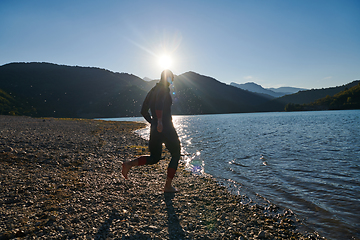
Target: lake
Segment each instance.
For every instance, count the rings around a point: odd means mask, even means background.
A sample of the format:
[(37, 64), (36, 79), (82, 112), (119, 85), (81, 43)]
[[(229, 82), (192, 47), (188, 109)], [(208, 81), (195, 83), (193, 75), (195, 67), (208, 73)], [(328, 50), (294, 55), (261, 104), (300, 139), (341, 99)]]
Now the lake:
[[(184, 116), (174, 116), (173, 121), (179, 136), (182, 146), (183, 160), (186, 164), (188, 170), (198, 174), (210, 174), (220, 181), (227, 184), (235, 194), (245, 195), (252, 201), (266, 200), (284, 208), (290, 209), (308, 226), (329, 239), (360, 239), (360, 110), (341, 111), (299, 112), (233, 114)], [(148, 139), (149, 127), (136, 132), (143, 137)], [(143, 118), (123, 118), (110, 120), (124, 120), (141, 121)]]

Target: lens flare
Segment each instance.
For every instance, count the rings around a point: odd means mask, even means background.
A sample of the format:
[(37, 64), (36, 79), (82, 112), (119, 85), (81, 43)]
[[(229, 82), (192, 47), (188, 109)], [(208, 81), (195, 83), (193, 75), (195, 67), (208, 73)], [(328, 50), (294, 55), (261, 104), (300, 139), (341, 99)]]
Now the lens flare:
[(172, 64), (172, 60), (170, 56), (166, 55), (162, 55), (158, 60), (158, 62), (161, 67), (161, 68), (165, 69), (169, 69), (170, 68)]

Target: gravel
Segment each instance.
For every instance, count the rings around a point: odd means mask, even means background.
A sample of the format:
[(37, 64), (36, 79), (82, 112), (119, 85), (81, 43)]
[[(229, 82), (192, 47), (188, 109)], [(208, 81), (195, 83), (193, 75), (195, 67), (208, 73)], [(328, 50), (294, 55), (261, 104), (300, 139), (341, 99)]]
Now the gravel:
[(244, 196), (233, 195), (212, 177), (195, 175), (185, 170), (182, 162), (174, 179), (174, 186), (181, 191), (175, 194), (162, 193), (162, 189), (166, 176), (166, 170), (170, 154), (164, 149), (165, 159), (155, 165), (132, 168), (129, 174), (130, 180), (124, 180), (121, 175), (121, 163), (148, 153), (147, 142), (133, 133), (134, 130), (144, 127), (144, 124), (131, 122), (117, 122), (77, 119), (59, 119), (49, 118), (39, 119), (27, 117), (0, 116), (0, 239), (324, 239), (315, 232), (302, 232), (298, 230), (301, 223), (290, 210), (281, 211), (276, 205), (263, 206), (242, 203)]

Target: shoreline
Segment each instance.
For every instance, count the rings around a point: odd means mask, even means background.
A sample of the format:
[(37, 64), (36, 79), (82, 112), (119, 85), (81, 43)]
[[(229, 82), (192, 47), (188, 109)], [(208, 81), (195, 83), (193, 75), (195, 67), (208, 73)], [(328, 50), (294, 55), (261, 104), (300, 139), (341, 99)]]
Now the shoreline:
[(181, 191), (175, 194), (163, 194), (162, 189), (165, 180), (169, 154), (165, 152), (166, 159), (155, 165), (132, 168), (129, 173), (130, 180), (124, 180), (121, 175), (121, 162), (147, 154), (147, 142), (133, 132), (146, 124), (130, 122), (116, 122), (99, 120), (46, 118), (42, 119), (26, 117), (0, 116), (0, 174), (1, 195), (0, 206), (0, 239), (10, 239), (14, 238), (25, 239), (151, 239), (324, 239), (316, 233), (304, 233), (298, 230), (300, 224), (291, 211), (279, 212), (277, 206), (270, 204), (266, 207), (258, 205), (241, 204), (242, 197), (233, 194), (212, 177), (194, 175), (184, 169), (184, 164), (180, 163), (173, 184)]

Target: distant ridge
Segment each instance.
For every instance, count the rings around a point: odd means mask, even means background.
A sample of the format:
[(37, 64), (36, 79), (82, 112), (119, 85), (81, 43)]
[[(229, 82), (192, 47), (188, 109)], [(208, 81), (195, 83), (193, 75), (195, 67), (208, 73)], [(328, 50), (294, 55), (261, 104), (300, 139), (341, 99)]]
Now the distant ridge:
[(152, 81), (154, 80), (147, 77), (142, 78), (144, 79), (142, 80), (146, 81), (150, 82), (148, 81)]
[(272, 98), (276, 98), (295, 93), (300, 91), (307, 90), (307, 89), (291, 87), (270, 88), (264, 88), (260, 85), (257, 84), (253, 82), (249, 82), (244, 84), (240, 84), (232, 82), (230, 85), (233, 86), (246, 90), (257, 93), (264, 94), (271, 96)]
[(300, 91), (304, 91), (309, 90), (304, 88), (288, 87), (280, 87), (278, 88), (266, 88), (268, 89), (275, 92), (279, 92), (286, 93), (286, 95), (296, 93)]

